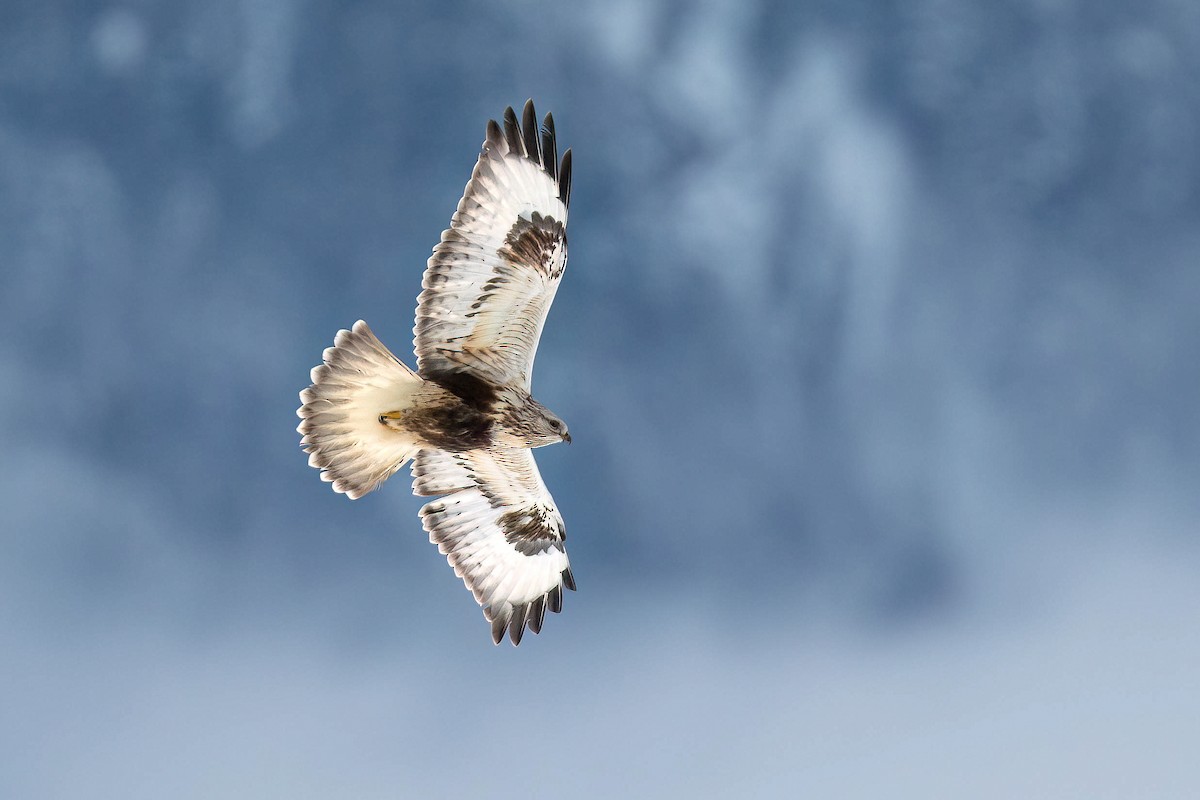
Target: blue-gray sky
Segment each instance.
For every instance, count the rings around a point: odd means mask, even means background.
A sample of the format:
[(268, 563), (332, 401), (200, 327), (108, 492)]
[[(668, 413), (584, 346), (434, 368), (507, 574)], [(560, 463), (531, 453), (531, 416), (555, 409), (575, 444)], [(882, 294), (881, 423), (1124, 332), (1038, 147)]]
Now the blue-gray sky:
[[(0, 502), (0, 795), (19, 797), (775, 796), (1182, 797), (1200, 794), (1193, 744), (1200, 736), (1200, 414), (1200, 12), (1187, 2), (784, 2), (446, 3), (170, 2), (0, 4), (0, 425), (7, 467)], [(296, 395), (336, 331), (362, 317), (406, 359), (421, 271), (467, 180), (488, 120), (529, 97), (556, 116), (561, 144), (575, 149), (570, 264), (541, 344), (534, 393), (570, 423), (575, 445), (538, 451), (544, 475), (566, 517), (579, 592), (518, 650), (493, 647), (476, 605), (422, 532), (404, 474), (358, 503), (329, 492), (298, 448)]]

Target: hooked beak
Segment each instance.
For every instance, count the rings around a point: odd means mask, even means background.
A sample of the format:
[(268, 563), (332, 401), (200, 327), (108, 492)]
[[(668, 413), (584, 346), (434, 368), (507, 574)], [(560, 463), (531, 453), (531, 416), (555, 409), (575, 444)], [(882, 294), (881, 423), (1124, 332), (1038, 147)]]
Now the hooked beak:
[(566, 442), (567, 444), (571, 444), (572, 440), (571, 436), (570, 436), (569, 432), (562, 434), (562, 440)]

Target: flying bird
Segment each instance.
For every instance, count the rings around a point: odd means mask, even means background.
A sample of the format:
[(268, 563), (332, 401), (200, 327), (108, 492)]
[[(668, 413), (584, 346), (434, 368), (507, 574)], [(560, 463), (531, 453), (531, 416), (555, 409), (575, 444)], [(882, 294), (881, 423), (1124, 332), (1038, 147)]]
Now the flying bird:
[(504, 113), (502, 126), (491, 120), (469, 183), (425, 270), (414, 325), (415, 372), (386, 347), (362, 320), (339, 332), (311, 374), (312, 385), (300, 392), (301, 444), (323, 480), (352, 499), (362, 498), (411, 461), (414, 495), (434, 497), (419, 510), (423, 527), (480, 604), (497, 645), (506, 633), (517, 646), (526, 627), (539, 634), (546, 611), (561, 611), (563, 590), (576, 588), (566, 552), (564, 521), (537, 468), (531, 449), (571, 439), (566, 424), (531, 396), (531, 377), (536, 348), (567, 261), (566, 227), (571, 183), (571, 150), (558, 159), (553, 117), (547, 113), (539, 129), (532, 101), (528, 101), (519, 122), (511, 106)]

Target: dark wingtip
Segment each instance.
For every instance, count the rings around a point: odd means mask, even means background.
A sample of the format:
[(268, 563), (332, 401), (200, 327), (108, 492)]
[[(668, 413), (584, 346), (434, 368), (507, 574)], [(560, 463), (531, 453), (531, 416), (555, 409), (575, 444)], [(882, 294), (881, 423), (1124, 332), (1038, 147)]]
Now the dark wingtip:
[(552, 114), (548, 112), (543, 120), (541, 132), (542, 144), (542, 166), (557, 182), (558, 176), (558, 161), (555, 129)]
[(540, 164), (544, 163), (540, 147), (536, 115), (533, 102), (531, 98), (525, 102), (522, 118), (522, 131), (526, 153), (529, 158)]
[(575, 581), (571, 569), (568, 567), (561, 572), (563, 585), (571, 591), (575, 591), (576, 589)]
[(494, 119), (489, 119), (486, 131), (486, 143), (490, 145), (498, 144), (503, 138), (499, 124)]
[(503, 116), (505, 137), (511, 151), (519, 154), (524, 152), (523, 144), (520, 127), (518, 123), (514, 109), (510, 106), (506, 108)]
[(546, 595), (547, 601), (547, 606), (551, 612), (556, 613), (561, 612), (562, 606), (562, 595), (561, 586), (556, 586)]
[(491, 632), (493, 643), (499, 645), (505, 633), (507, 622), (502, 616), (495, 616), (491, 621)]
[(539, 164), (558, 184), (560, 202), (569, 207), (571, 189), (571, 172), (572, 154), (570, 149), (566, 150), (560, 162), (557, 153), (556, 131), (552, 114), (548, 112), (543, 119), (541, 126), (537, 125), (535, 107), (531, 97), (524, 104), (520, 123), (512, 106), (505, 108), (501, 124), (493, 120), (488, 120), (485, 149), (495, 148), (502, 140), (507, 144), (507, 151), (522, 155)]
[(525, 627), (527, 612), (527, 606), (522, 605), (514, 608), (512, 617), (508, 627), (509, 636), (512, 643), (515, 646), (519, 645), (522, 638)]
[(540, 634), (545, 614), (545, 601), (546, 597), (543, 595), (531, 603), (527, 624), (534, 634)]
[(571, 187), (572, 159), (572, 152), (569, 147), (563, 155), (558, 179), (559, 187), (559, 196), (564, 205), (569, 207)]

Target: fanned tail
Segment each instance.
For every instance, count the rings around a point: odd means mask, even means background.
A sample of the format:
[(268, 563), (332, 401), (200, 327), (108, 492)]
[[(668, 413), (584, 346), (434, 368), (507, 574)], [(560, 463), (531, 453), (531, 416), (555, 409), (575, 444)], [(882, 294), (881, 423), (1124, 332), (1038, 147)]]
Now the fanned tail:
[(423, 382), (419, 376), (396, 358), (375, 336), (364, 321), (358, 320), (351, 330), (339, 330), (333, 346), (323, 352), (324, 363), (311, 371), (312, 385), (299, 393), (302, 405), (297, 412), (301, 420), (297, 429), (303, 436), (301, 444), (310, 455), (309, 464), (321, 470), (321, 479), (331, 483), (334, 490), (356, 499), (372, 491), (416, 455), (420, 448), (416, 438), (381, 424), (380, 414), (410, 407)]

